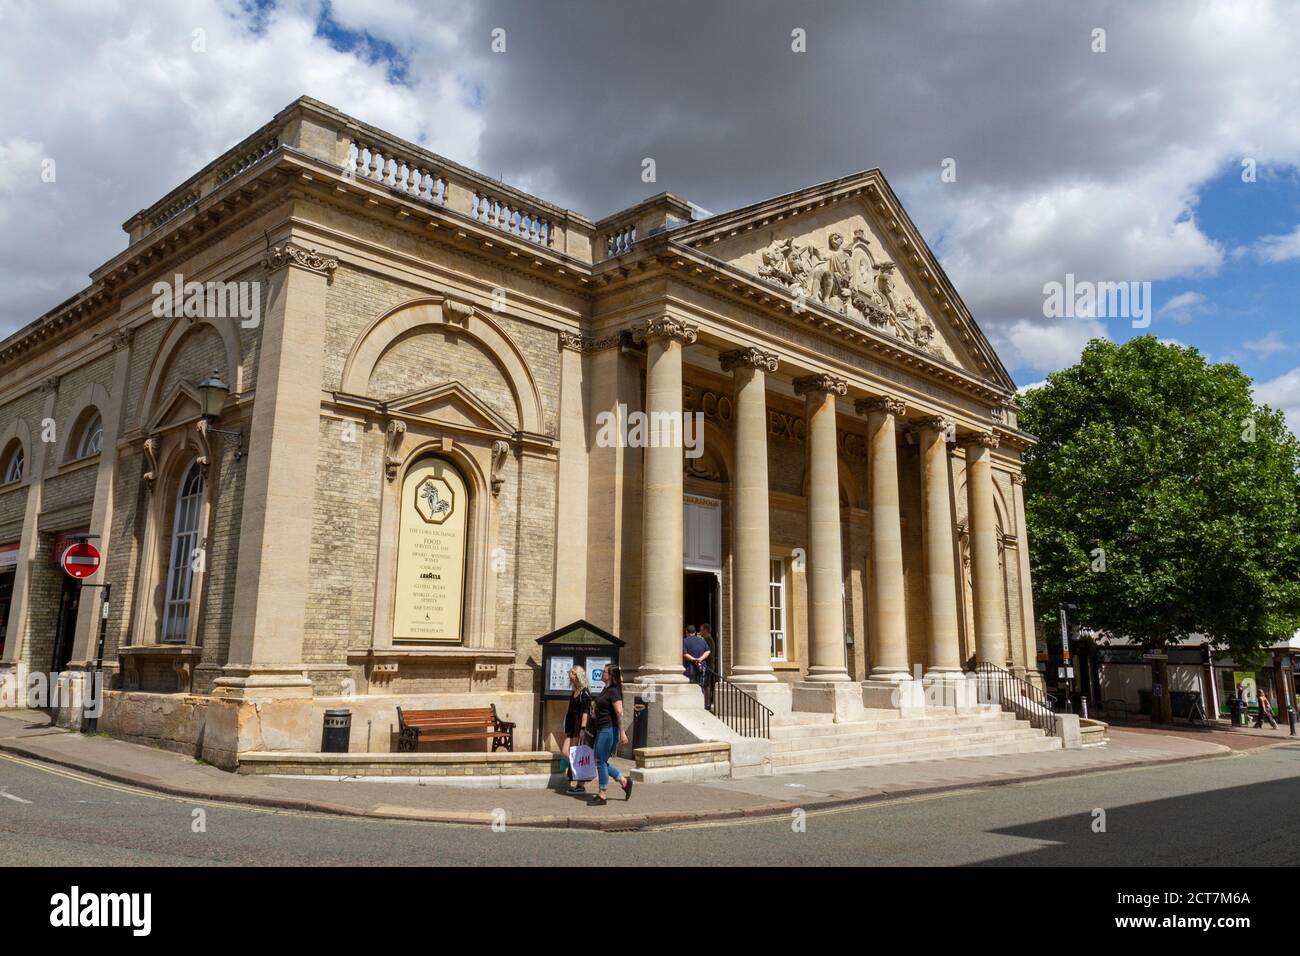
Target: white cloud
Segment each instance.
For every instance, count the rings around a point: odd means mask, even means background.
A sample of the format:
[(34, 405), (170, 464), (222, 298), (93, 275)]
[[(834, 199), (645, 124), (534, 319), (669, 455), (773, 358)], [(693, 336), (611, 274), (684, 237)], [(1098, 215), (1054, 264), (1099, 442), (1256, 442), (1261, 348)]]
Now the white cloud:
[(1291, 350), (1296, 346), (1286, 341), (1277, 330), (1272, 330), (1261, 338), (1242, 343), (1245, 349), (1259, 356), (1264, 357)]
[[(364, 50), (341, 52), (316, 31), (321, 5), (311, 0), (290, 0), (271, 10), (258, 28), (239, 0), (177, 0), (163, 4), (55, 2), (7, 3), (0, 14), (0, 87), (10, 91), (0, 102), (0, 335), (11, 333), (88, 284), (87, 274), (126, 245), (121, 223), (156, 200), (304, 93), (460, 161), (474, 162), (483, 119), (469, 101), (455, 56), (427, 65), (406, 84), (390, 81), (389, 64)], [(43, 183), (41, 160), (54, 159), (57, 180)], [(434, 33), (422, 40), (430, 54), (445, 47)], [(436, 18), (411, 9), (408, 27)], [(203, 52), (194, 51), (195, 30), (203, 30)]]
[(1254, 393), (1257, 401), (1282, 411), (1285, 415), (1288, 426), (1294, 434), (1300, 435), (1300, 368), (1295, 368), (1271, 380), (1255, 384)]
[(1075, 364), (1088, 341), (1094, 338), (1108, 338), (1104, 324), (1094, 320), (1033, 320), (1024, 319), (1009, 323), (1002, 323), (986, 327), (992, 343), (1007, 365), (1041, 371), (1054, 371)]
[(1188, 324), (1197, 313), (1208, 311), (1208, 299), (1204, 294), (1192, 291), (1187, 291), (1174, 296), (1161, 306), (1157, 312), (1157, 317), (1171, 319), (1180, 324)]
[(1257, 242), (1254, 247), (1258, 256), (1265, 262), (1276, 263), (1300, 259), (1300, 225), (1291, 232), (1283, 234), (1262, 236)]

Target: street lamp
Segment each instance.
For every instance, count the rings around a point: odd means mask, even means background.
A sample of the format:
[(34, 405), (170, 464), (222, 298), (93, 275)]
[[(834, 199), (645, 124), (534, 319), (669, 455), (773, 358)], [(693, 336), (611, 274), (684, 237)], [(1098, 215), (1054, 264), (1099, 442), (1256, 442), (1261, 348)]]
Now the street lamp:
[(242, 458), (242, 432), (217, 429), (212, 427), (212, 423), (219, 419), (231, 388), (220, 377), (219, 370), (214, 369), (210, 377), (197, 385), (201, 414), (205, 422), (205, 432), (223, 436), (228, 443), (234, 444), (236, 448), (234, 459), (239, 462)]
[(230, 388), (220, 377), (219, 370), (214, 369), (211, 376), (199, 384), (197, 388), (203, 417), (213, 421), (221, 415), (225, 400), (229, 396)]

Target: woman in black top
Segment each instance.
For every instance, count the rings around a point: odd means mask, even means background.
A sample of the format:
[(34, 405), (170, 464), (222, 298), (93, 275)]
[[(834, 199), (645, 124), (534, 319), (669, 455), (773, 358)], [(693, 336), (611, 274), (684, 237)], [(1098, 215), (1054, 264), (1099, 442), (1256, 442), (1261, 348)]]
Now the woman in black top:
[[(569, 760), (571, 748), (581, 743), (584, 735), (589, 732), (589, 722), (592, 699), (588, 689), (588, 682), (585, 669), (576, 665), (569, 670), (571, 693), (564, 723), (564, 732), (565, 738), (562, 745), (562, 753), (567, 763)], [(585, 783), (579, 781), (569, 788), (572, 792), (585, 792)], [(570, 765), (567, 771), (568, 780), (573, 783), (575, 779)]]
[(606, 666), (604, 673), (604, 689), (595, 697), (593, 707), (596, 724), (596, 736), (595, 751), (598, 775), (599, 793), (590, 799), (589, 805), (605, 805), (607, 801), (607, 784), (610, 776), (619, 782), (625, 794), (625, 799), (630, 799), (633, 783), (630, 778), (623, 778), (617, 768), (610, 765), (609, 760), (617, 745), (626, 744), (628, 739), (623, 726), (623, 707), (621, 670), (616, 666)]

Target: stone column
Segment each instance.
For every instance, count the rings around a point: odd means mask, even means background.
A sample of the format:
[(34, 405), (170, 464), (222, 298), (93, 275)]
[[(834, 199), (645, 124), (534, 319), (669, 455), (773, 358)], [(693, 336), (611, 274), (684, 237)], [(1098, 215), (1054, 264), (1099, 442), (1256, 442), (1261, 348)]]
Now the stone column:
[(1028, 536), (1028, 531), (1025, 521), (1024, 494), (1024, 475), (1020, 472), (1012, 472), (1011, 477), (1016, 526), (1018, 530), (1017, 553), (1020, 594), (1020, 627), (1025, 649), (1025, 678), (1041, 687), (1043, 682), (1037, 663), (1037, 646), (1036, 619), (1034, 614)]
[(998, 436), (992, 431), (963, 436), (961, 443), (966, 451), (966, 482), (974, 612), (976, 655), (979, 662), (988, 662), (1002, 668), (1008, 667), (1008, 648), (1004, 625), (1003, 590), (998, 560), (997, 534), (991, 456), (992, 450), (998, 446)]
[(809, 619), (809, 666), (807, 676), (792, 688), (792, 709), (799, 711), (830, 712), (836, 722), (861, 720), (863, 711), (863, 687), (852, 681), (847, 671), (844, 637), (843, 584), (836, 409), (836, 397), (847, 394), (847, 382), (825, 374), (801, 378), (794, 383), (796, 393), (806, 396), (808, 465), (807, 474), (808, 555), (807, 560)]
[(910, 681), (906, 626), (906, 613), (896, 443), (896, 420), (906, 412), (905, 403), (888, 397), (860, 400), (855, 407), (869, 418), (869, 468), (871, 511), (871, 553), (872, 571), (868, 610), (875, 654), (869, 678), (874, 681)]
[(725, 352), (719, 357), (723, 369), (732, 372), (735, 386), (735, 473), (732, 477), (734, 542), (732, 579), (734, 654), (730, 674), (733, 680), (746, 683), (775, 683), (777, 679), (771, 665), (769, 497), (765, 373), (778, 371), (778, 356), (754, 347)]
[(954, 523), (950, 504), (951, 486), (947, 436), (955, 424), (951, 419), (935, 416), (920, 420), (916, 426), (919, 440), (922, 478), (922, 526), (928, 614), (928, 636), (929, 666), (925, 676), (943, 678), (961, 674), (954, 552)]
[(682, 348), (696, 340), (697, 329), (670, 316), (651, 320), (635, 334), (647, 346), (647, 369), (645, 411), (647, 423), (643, 463), (642, 590), (642, 662), (637, 674), (639, 683), (686, 684), (682, 656), (684, 579), (683, 552)]

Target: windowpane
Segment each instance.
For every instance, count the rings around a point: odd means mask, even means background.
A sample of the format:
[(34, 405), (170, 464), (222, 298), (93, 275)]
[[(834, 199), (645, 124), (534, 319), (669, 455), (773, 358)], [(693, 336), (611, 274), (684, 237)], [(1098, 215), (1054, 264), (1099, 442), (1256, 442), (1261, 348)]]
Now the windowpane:
[(771, 658), (775, 661), (787, 661), (785, 614), (785, 569), (783, 559), (770, 559), (770, 616), (771, 638)]
[(5, 472), (3, 480), (6, 483), (22, 479), (25, 460), (24, 451), (20, 444), (14, 451), (10, 457), (5, 467)]
[(82, 431), (76, 455), (77, 459), (100, 453), (102, 447), (103, 435), (102, 417), (96, 413)]
[(199, 515), (204, 483), (202, 467), (196, 462), (189, 469), (180, 483), (174, 515), (167, 583), (164, 593), (165, 597), (161, 638), (165, 643), (184, 643), (188, 637), (193, 585), (195, 553), (199, 542)]

